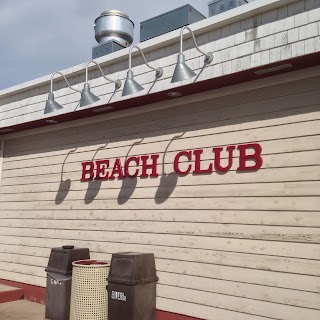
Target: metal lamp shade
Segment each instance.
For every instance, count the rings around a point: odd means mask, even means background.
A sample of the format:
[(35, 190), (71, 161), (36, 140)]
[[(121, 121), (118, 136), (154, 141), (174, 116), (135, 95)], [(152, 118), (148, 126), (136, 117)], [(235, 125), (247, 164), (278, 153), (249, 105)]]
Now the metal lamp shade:
[(90, 90), (90, 86), (87, 82), (86, 84), (85, 82), (84, 87), (81, 93), (80, 106), (81, 107), (83, 107), (91, 104), (100, 100), (100, 98), (93, 94)]
[(45, 114), (54, 112), (63, 108), (63, 106), (58, 103), (54, 101), (54, 95), (51, 91), (48, 96), (48, 100), (46, 102), (44, 113)]
[(127, 73), (127, 77), (125, 81), (123, 90), (122, 95), (123, 96), (125, 96), (143, 90), (144, 88), (133, 79), (133, 73), (130, 69)]
[(191, 78), (197, 75), (196, 74), (196, 73), (189, 68), (186, 64), (185, 61), (185, 57), (183, 53), (181, 53), (178, 55), (178, 59), (171, 82), (172, 83), (180, 81)]

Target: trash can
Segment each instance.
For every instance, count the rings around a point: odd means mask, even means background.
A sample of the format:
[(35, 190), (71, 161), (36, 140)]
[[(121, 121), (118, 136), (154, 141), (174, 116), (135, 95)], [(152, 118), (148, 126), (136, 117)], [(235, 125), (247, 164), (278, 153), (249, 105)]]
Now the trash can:
[(45, 318), (53, 320), (69, 320), (70, 306), (71, 286), (72, 266), (72, 262), (81, 259), (90, 259), (89, 248), (74, 248), (74, 246), (64, 246), (57, 248), (52, 248), (47, 268), (45, 269), (47, 273), (46, 300)]
[(156, 306), (156, 285), (158, 278), (156, 275), (155, 261), (153, 253), (138, 253), (129, 252), (113, 254), (112, 257), (108, 281), (108, 320), (117, 320), (121, 319), (130, 320), (155, 320)]
[(108, 320), (108, 301), (106, 287), (107, 289), (107, 279), (110, 267), (110, 263), (106, 261), (96, 260), (84, 260), (73, 262), (73, 269), (71, 295), (70, 320)]

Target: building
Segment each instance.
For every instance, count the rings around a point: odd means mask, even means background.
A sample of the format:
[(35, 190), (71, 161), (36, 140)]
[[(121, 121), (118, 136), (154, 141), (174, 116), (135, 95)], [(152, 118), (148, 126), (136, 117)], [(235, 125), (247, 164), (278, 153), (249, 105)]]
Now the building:
[[(320, 206), (320, 3), (316, 0), (258, 0), (191, 25), (201, 50), (214, 53), (214, 61), (203, 69), (203, 56), (196, 50), (189, 33), (185, 35), (184, 52), (188, 64), (199, 76), (188, 80), (170, 83), (179, 51), (179, 29), (140, 44), (150, 64), (163, 67), (164, 75), (154, 82), (154, 71), (147, 67), (136, 51), (133, 57), (134, 78), (146, 89), (130, 96), (121, 97), (121, 89), (113, 94), (114, 84), (106, 81), (94, 66), (89, 69), (91, 91), (103, 99), (87, 107), (76, 109), (81, 94), (70, 90), (58, 76), (54, 82), (55, 99), (65, 107), (54, 113), (44, 115), (45, 102), (50, 88), (50, 75), (0, 92), (1, 137), (0, 246), (0, 283), (21, 283), (32, 285), (30, 297), (39, 299), (45, 292), (45, 270), (51, 248), (65, 244), (89, 247), (93, 258), (109, 259), (114, 252), (129, 251), (154, 252), (159, 280), (157, 288), (157, 319), (195, 319), (256, 320), (260, 319), (315, 320), (320, 319), (320, 252), (319, 248)], [(128, 48), (97, 59), (107, 75), (114, 79), (125, 79), (128, 66)], [(63, 71), (72, 85), (81, 90), (85, 80), (84, 63)], [(97, 160), (110, 160), (110, 168), (101, 174), (109, 180), (93, 180), (90, 176), (91, 165), (97, 170)], [(146, 167), (146, 176), (141, 178), (144, 161), (155, 166)], [(118, 178), (128, 172), (132, 178)], [(86, 176), (81, 182), (84, 167)]]
[(233, 9), (237, 7), (248, 3), (248, 1), (246, 0), (212, 0), (214, 1), (210, 1), (208, 5), (209, 7), (209, 17), (213, 16), (226, 11)]

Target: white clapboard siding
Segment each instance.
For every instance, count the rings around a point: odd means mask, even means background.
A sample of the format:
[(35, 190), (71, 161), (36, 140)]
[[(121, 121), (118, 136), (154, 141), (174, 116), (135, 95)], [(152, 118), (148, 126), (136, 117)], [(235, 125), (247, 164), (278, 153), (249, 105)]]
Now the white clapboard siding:
[[(320, 318), (320, 102), (319, 77), (315, 77), (243, 92), (217, 96), (206, 100), (180, 105), (147, 106), (134, 112), (105, 115), (99, 120), (96, 116), (82, 125), (56, 125), (41, 132), (36, 130), (24, 135), (10, 137), (5, 141), (0, 194), (0, 278), (41, 286), (45, 286), (45, 272), (51, 248), (67, 244), (89, 248), (93, 259), (111, 259), (111, 253), (125, 251), (154, 252), (159, 279), (157, 290), (157, 309), (207, 319), (261, 320), (266, 319), (311, 320)], [(183, 177), (172, 174), (174, 157), (181, 150), (204, 149), (201, 166), (205, 167), (214, 161), (213, 147), (243, 144), (258, 143), (262, 146), (263, 167), (257, 171), (237, 172), (239, 153), (234, 151), (232, 169), (225, 174), (189, 175)], [(159, 154), (157, 178), (80, 182), (82, 161), (119, 158), (123, 161), (130, 155)], [(227, 164), (227, 153), (222, 153), (222, 164)], [(181, 159), (181, 169), (190, 163), (185, 159)]]
[[(196, 198), (179, 198), (178, 202), (176, 199), (157, 198), (159, 202), (158, 204), (154, 199), (133, 199), (120, 205), (122, 209), (151, 210), (157, 208), (165, 210), (180, 209), (178, 210), (195, 209), (201, 210), (204, 207), (208, 209), (219, 210), (225, 209), (238, 210), (267, 210), (300, 211), (304, 210), (311, 211), (318, 211), (320, 204), (320, 198), (317, 196), (309, 196), (307, 202), (304, 196), (298, 197), (286, 197), (282, 196), (274, 197), (234, 197), (230, 195), (229, 197), (212, 197), (206, 198), (202, 197)], [(119, 208), (119, 203), (115, 200), (97, 200), (87, 203), (83, 201), (71, 200), (66, 200), (58, 205), (61, 210), (71, 210), (75, 209), (80, 210), (86, 204), (86, 207), (94, 210), (102, 207), (108, 210), (115, 210)], [(2, 202), (1, 207), (5, 210), (20, 210), (22, 206), (25, 210), (54, 210), (57, 205), (53, 199), (52, 201), (10, 202)]]
[[(55, 151), (51, 148), (47, 148), (41, 149), (41, 153), (37, 154), (36, 158), (39, 163), (52, 164), (65, 161), (67, 152), (71, 151), (76, 154), (93, 151), (96, 152), (98, 147), (102, 147), (106, 150), (127, 146), (130, 147), (135, 143), (143, 144), (161, 141), (169, 141), (178, 136), (176, 133), (166, 134), (162, 131), (154, 132), (154, 137), (138, 138), (126, 137), (120, 134), (120, 137), (129, 139), (124, 140), (108, 142), (108, 140), (102, 138), (99, 140), (96, 135), (91, 142), (91, 143), (84, 146), (74, 145), (67, 145), (63, 148)], [(310, 120), (318, 120), (320, 116), (319, 105), (315, 106), (303, 108), (306, 114), (301, 114), (289, 116), (287, 115), (287, 111), (283, 114), (279, 114), (280, 118), (269, 119), (269, 114), (265, 115), (266, 120), (257, 120), (246, 117), (242, 120), (246, 120), (250, 122), (234, 124), (228, 124), (232, 120), (225, 121), (218, 126), (213, 128), (194, 130), (192, 132), (194, 137), (212, 134), (231, 132), (237, 132), (243, 130), (247, 130), (255, 128), (269, 127), (286, 124), (309, 121)], [(26, 154), (22, 156), (11, 156), (2, 160), (7, 163), (6, 168), (10, 169), (23, 166), (28, 167), (36, 156), (33, 154)], [(181, 133), (185, 133), (180, 138), (186, 138), (190, 136), (187, 128), (182, 128)], [(101, 133), (102, 137), (106, 133)], [(19, 160), (18, 164), (14, 163)]]
[[(286, 196), (320, 196), (320, 181), (309, 181), (307, 182), (284, 182), (265, 184), (257, 184), (254, 186), (250, 184), (205, 185), (207, 186), (199, 185), (196, 189), (192, 186), (181, 186), (177, 185), (170, 195), (170, 198), (187, 198), (192, 197), (197, 198), (227, 197), (231, 194), (234, 194), (234, 197), (245, 197), (252, 196), (256, 197), (265, 196), (274, 197), (282, 194)], [(98, 193), (94, 200), (127, 199), (151, 199), (156, 196), (159, 198), (168, 196), (167, 189), (169, 185), (160, 185), (157, 189), (156, 194), (154, 189), (141, 187), (134, 190), (128, 186), (121, 189), (110, 189), (97, 186), (91, 190), (96, 190)], [(18, 202), (37, 201), (44, 201), (65, 200), (63, 196), (57, 197), (57, 187), (55, 184), (55, 190), (49, 191), (43, 190), (43, 192), (32, 192), (6, 193), (0, 194), (0, 202), (14, 201)], [(88, 192), (88, 188), (83, 190), (71, 191), (67, 192), (67, 200), (83, 200)]]
[[(250, 183), (259, 183), (301, 181), (318, 181), (320, 178), (319, 166), (311, 165), (312, 166), (285, 168), (263, 168), (253, 174), (251, 173), (247, 173), (239, 175), (236, 171), (230, 171), (224, 175), (220, 175), (216, 173), (212, 173), (211, 175), (197, 175), (199, 176), (189, 175), (178, 180), (180, 185), (203, 185), (207, 184)], [(9, 178), (3, 179), (3, 185), (7, 186), (22, 185), (28, 185), (33, 183), (40, 184), (44, 184), (52, 182), (56, 182), (56, 190), (60, 190), (60, 184), (64, 181), (70, 180), (72, 185), (76, 185), (80, 184), (88, 188), (88, 182), (79, 182), (81, 175), (81, 169), (78, 171), (73, 173), (63, 174), (62, 181), (61, 180), (61, 173), (45, 175), (37, 175), (22, 177)], [(144, 186), (158, 188), (160, 184), (161, 175), (159, 173), (159, 177), (154, 179), (137, 179), (137, 188)], [(101, 186), (107, 188), (111, 187), (120, 188), (124, 184), (133, 185), (129, 181), (116, 179), (113, 181), (102, 181)], [(92, 186), (94, 189), (95, 183), (91, 183)]]
[[(301, 156), (301, 152), (291, 152), (280, 154), (266, 154), (272, 150), (268, 149), (262, 151), (263, 163), (262, 168), (281, 167), (288, 167), (314, 165), (320, 165), (320, 150), (306, 150), (303, 157)], [(36, 176), (34, 175), (54, 174), (54, 173), (66, 175), (70, 172), (80, 172), (79, 179), (81, 178), (81, 169), (82, 171), (81, 161), (70, 163), (69, 162), (65, 163), (40, 166), (35, 160), (34, 162), (35, 166), (19, 169), (17, 168), (8, 170), (4, 169), (3, 174), (3, 179), (17, 177)], [(160, 155), (158, 162), (157, 169), (158, 174), (166, 173), (166, 171), (173, 172), (173, 163), (176, 153), (171, 152)], [(214, 162), (214, 155), (211, 148), (207, 148), (201, 156), (201, 166), (206, 169), (210, 164)], [(236, 170), (239, 165), (238, 151), (234, 151), (234, 157), (232, 161), (232, 165), (231, 170)], [(193, 161), (188, 161), (182, 156), (180, 167), (182, 170), (186, 170), (190, 163), (193, 164), (194, 158), (193, 156)], [(221, 165), (226, 166), (228, 165), (228, 154), (224, 150)], [(110, 167), (109, 171), (111, 172), (114, 160), (103, 156), (100, 160), (105, 158), (110, 159)], [(140, 171), (142, 166), (135, 166), (131, 164), (132, 171), (133, 173), (137, 167)], [(124, 164), (125, 160), (125, 156), (122, 155), (122, 163)], [(264, 145), (264, 142), (260, 142), (262, 149)], [(164, 159), (166, 163), (159, 163)], [(89, 159), (87, 158), (82, 160), (85, 161)], [(194, 169), (194, 164), (191, 168)], [(254, 164), (252, 161), (250, 165)]]
[[(70, 129), (66, 131), (64, 136), (56, 138), (48, 133), (41, 134), (33, 138), (29, 136), (18, 139), (13, 139), (13, 143), (6, 148), (6, 157), (14, 156), (18, 152), (30, 150), (34, 152), (45, 148), (52, 151), (57, 147), (60, 151), (63, 146), (80, 147), (86, 145), (97, 144), (97, 139), (101, 144), (110, 142), (110, 148), (113, 143), (123, 139), (132, 143), (131, 139), (136, 139), (140, 140), (148, 133), (152, 136), (161, 136), (161, 132), (156, 132), (166, 130), (166, 134), (171, 133), (180, 134), (184, 132), (191, 137), (203, 134), (208, 135), (206, 129), (217, 133), (222, 130), (228, 130), (228, 126), (243, 123), (247, 117), (255, 115), (255, 118), (248, 119), (248, 122), (257, 121), (262, 121), (270, 118), (272, 111), (287, 110), (283, 117), (297, 115), (302, 108), (313, 108), (313, 111), (319, 112), (320, 89), (300, 94), (292, 94), (288, 96), (247, 103), (243, 106), (236, 97), (232, 97), (232, 102), (229, 102), (230, 106), (224, 110), (220, 100), (213, 99), (208, 103), (201, 102), (184, 106), (183, 111), (177, 107), (170, 112), (157, 111), (155, 114), (151, 112), (146, 114), (133, 116), (116, 121), (117, 127), (99, 125), (104, 129), (96, 132), (98, 124), (90, 125), (83, 129), (80, 134), (73, 136), (69, 133)], [(190, 124), (190, 118), (192, 118), (192, 127)], [(195, 131), (191, 136), (189, 132)], [(196, 115), (194, 112), (195, 108), (197, 111)], [(218, 129), (211, 128), (216, 126)], [(208, 110), (203, 112), (202, 109)]]
[[(281, 247), (278, 243), (259, 240), (237, 239), (231, 239), (227, 242), (223, 239), (218, 238), (211, 242), (209, 237), (202, 237), (186, 235), (185, 236), (169, 235), (163, 235), (156, 237), (152, 235), (148, 235), (141, 237), (141, 234), (130, 234), (131, 243), (125, 239), (120, 239), (118, 245), (125, 243), (132, 247), (135, 245), (150, 245), (161, 246), (168, 245), (174, 241), (176, 242), (176, 247), (187, 248), (201, 248), (209, 250), (243, 253), (248, 253), (264, 255), (302, 258), (307, 259), (311, 257), (316, 259), (319, 254), (317, 245), (300, 243), (296, 244), (290, 243), (286, 243), (286, 245)], [(47, 257), (50, 248), (57, 245), (57, 239), (53, 238), (34, 238), (5, 235), (0, 237), (0, 243), (4, 252), (27, 254), (28, 250), (33, 252), (41, 241), (43, 252), (40, 248), (37, 255)], [(108, 239), (106, 246), (110, 247), (117, 235), (107, 231)], [(97, 251), (102, 250), (102, 244), (92, 244), (92, 250)], [(77, 241), (87, 245), (86, 239), (68, 240), (73, 242)], [(26, 252), (24, 248), (30, 246)], [(152, 240), (154, 238), (159, 240)]]
[(83, 210), (75, 210), (69, 211), (67, 215), (63, 210), (53, 210), (49, 211), (45, 210), (5, 211), (7, 210), (0, 211), (0, 219), (6, 220), (15, 219), (22, 219), (20, 220), (32, 219), (71, 220), (69, 219), (84, 220), (129, 221), (161, 221), (170, 222), (174, 221), (181, 222), (191, 222), (195, 223), (202, 222), (227, 224), (264, 225), (278, 225), (304, 227), (320, 227), (320, 215), (318, 211), (280, 211), (260, 211), (222, 210), (185, 210), (182, 212), (179, 210), (170, 210), (164, 211), (160, 209), (150, 210), (130, 210), (112, 211), (107, 214), (104, 209), (91, 211), (83, 208)]
[[(30, 220), (9, 219), (8, 221), (0, 222), (0, 227), (18, 228), (68, 230), (90, 230), (110, 232), (116, 232), (120, 230), (123, 232), (137, 233), (142, 230), (146, 233), (158, 233), (160, 229), (163, 234), (175, 234), (201, 236), (246, 239), (262, 239), (274, 241), (288, 241), (301, 242), (320, 243), (320, 239), (319, 228), (301, 227), (265, 226), (249, 225), (227, 224), (197, 223), (196, 225), (191, 222), (160, 222), (130, 221), (126, 222), (118, 221), (105, 221), (101, 220), (91, 221), (87, 221), (85, 225), (81, 220)], [(309, 255), (306, 253), (308, 258), (312, 258), (320, 259), (320, 252), (314, 252)]]
[[(201, 248), (208, 250), (242, 253), (287, 257), (292, 257), (308, 259), (309, 257), (317, 258), (319, 254), (317, 245), (300, 243), (296, 244), (292, 243), (288, 243), (279, 247), (279, 243), (260, 240), (236, 239), (231, 239), (226, 243), (225, 239), (218, 238), (213, 241), (210, 238), (203, 236), (180, 235), (180, 236), (168, 234), (159, 235), (156, 237), (150, 233), (146, 235), (142, 234), (131, 233), (129, 236), (130, 240), (118, 236), (119, 240), (118, 246), (125, 244), (131, 247), (139, 245), (141, 248), (146, 245), (162, 246), (169, 245), (175, 240), (176, 247), (187, 248), (192, 248), (196, 249)], [(25, 236), (5, 235), (0, 235), (0, 243), (4, 246), (5, 250), (9, 250), (12, 253), (24, 253), (23, 247), (30, 246), (32, 250), (37, 250), (32, 247), (37, 247), (40, 240), (43, 247), (44, 251), (40, 251), (37, 255), (47, 256), (49, 250), (52, 246), (56, 246), (57, 239), (48, 232), (48, 238), (27, 237), (22, 233)], [(101, 242), (105, 243), (92, 244), (92, 250), (96, 251), (103, 250), (103, 245), (110, 247), (117, 237), (117, 234), (110, 232), (104, 232), (108, 239)], [(83, 240), (77, 238), (73, 239), (64, 238), (71, 242), (79, 241), (87, 246), (87, 243), (81, 241), (89, 241), (91, 234), (84, 233), (85, 236)], [(65, 231), (62, 229), (61, 234), (63, 235)], [(36, 234), (40, 237), (42, 234)]]
[[(160, 130), (167, 135), (171, 132), (171, 136), (167, 137), (168, 140), (182, 135), (181, 139), (177, 139), (172, 142), (180, 145), (182, 141), (193, 140), (197, 135), (198, 131), (206, 130), (200, 134), (200, 137), (204, 135), (204, 139), (208, 142), (205, 137), (211, 133), (212, 129), (207, 130), (213, 126), (222, 128), (219, 130), (217, 129), (213, 130), (213, 135), (218, 135), (222, 133), (234, 132), (229, 130), (234, 128), (223, 127), (226, 125), (234, 124), (240, 122), (245, 121), (247, 117), (240, 117), (235, 115), (232, 121), (220, 121), (215, 123), (216, 118), (221, 119), (221, 114), (217, 111), (208, 114), (204, 114), (202, 118), (198, 119), (199, 129), (195, 131), (193, 136), (189, 137), (187, 134), (185, 138), (182, 134), (189, 129), (176, 127), (177, 121), (181, 121), (183, 118), (187, 125), (190, 121), (195, 122), (194, 116), (190, 115), (175, 115), (172, 119), (172, 128), (170, 131), (167, 127), (168, 118), (165, 121), (166, 125), (163, 125), (157, 129)], [(85, 138), (77, 136), (72, 140), (72, 144), (68, 143), (68, 137), (66, 132), (66, 138), (58, 138), (54, 144), (50, 136), (44, 137), (36, 143), (26, 141), (22, 143), (13, 140), (13, 145), (15, 144), (22, 150), (19, 152), (26, 151), (36, 146), (40, 149), (34, 151), (42, 152), (49, 151), (55, 151), (56, 145), (61, 151), (61, 145), (59, 148), (59, 143), (65, 142), (64, 149), (73, 148), (82, 148), (93, 143), (95, 145), (99, 144), (103, 145), (108, 143), (107, 150), (121, 147), (124, 143), (119, 144), (117, 141), (125, 136), (126, 132), (124, 132), (123, 128), (120, 128), (117, 136), (109, 136), (109, 132), (101, 131), (100, 134), (94, 133), (91, 138), (89, 137)], [(134, 136), (127, 136), (128, 140), (125, 145), (130, 147), (135, 142), (141, 142), (136, 148), (142, 148), (144, 143), (144, 136), (148, 133), (152, 136), (155, 136), (154, 131), (157, 130), (152, 122), (150, 124), (150, 132), (144, 131), (148, 123), (146, 119), (145, 122), (139, 126), (135, 124), (134, 129), (141, 128), (141, 133), (137, 132)], [(260, 133), (261, 138), (267, 140), (267, 137), (273, 138), (272, 130), (269, 136), (264, 134), (265, 132), (271, 124), (265, 128), (256, 128), (258, 134)], [(16, 149), (8, 146), (6, 149), (6, 157), (18, 156), (17, 152), (13, 153)], [(255, 113), (258, 113), (254, 119), (248, 119), (249, 123), (254, 120), (259, 121), (263, 120), (260, 116), (263, 111), (259, 108), (254, 110)], [(287, 116), (298, 113), (299, 109), (290, 109), (287, 112)], [(239, 106), (235, 106), (233, 110), (228, 111), (234, 114), (234, 111), (239, 112)], [(131, 124), (127, 129), (128, 133), (132, 134)], [(317, 106), (312, 108), (318, 110), (319, 112), (320, 106), (318, 103)], [(320, 100), (320, 90), (315, 100)], [(234, 141), (234, 135), (232, 143), (237, 143), (242, 140)], [(291, 126), (299, 126), (299, 124), (291, 123)], [(235, 130), (237, 131), (245, 131), (247, 128)], [(294, 134), (294, 132), (287, 132), (290, 136)], [(131, 119), (130, 124), (135, 122), (135, 119)], [(244, 137), (246, 136), (244, 132), (243, 135), (242, 141), (245, 141)], [(117, 133), (112, 130), (112, 135), (116, 135)], [(155, 144), (159, 138), (154, 138)], [(199, 147), (203, 147), (200, 140)], [(30, 140), (30, 136), (25, 138), (26, 139)], [(226, 144), (223, 141), (220, 145)], [(305, 121), (301, 120), (299, 121), (303, 123)], [(276, 127), (279, 125), (275, 124), (273, 125)], [(40, 139), (41, 135), (36, 138)], [(42, 144), (45, 148), (41, 148)], [(161, 148), (159, 144), (158, 150)], [(213, 140), (213, 145), (216, 145)], [(211, 122), (207, 120), (212, 119)], [(277, 131), (273, 133), (276, 135)], [(139, 149), (137, 152), (141, 153)], [(249, 107), (254, 108), (254, 106)], [(305, 106), (309, 107), (310, 105)]]
[[(119, 243), (115, 245), (111, 243), (107, 242), (103, 244), (105, 250), (110, 247), (109, 253), (116, 249), (123, 251), (136, 248), (137, 251), (146, 252), (150, 251), (154, 253), (156, 257), (164, 259), (173, 259), (203, 263), (207, 263), (239, 267), (273, 271), (282, 272), (287, 272), (299, 274), (307, 274), (313, 276), (320, 276), (320, 264), (319, 260), (313, 260), (274, 256), (249, 254), (232, 252), (224, 252), (220, 251), (196, 249), (183, 247), (173, 247), (145, 245), (137, 245), (139, 244), (130, 245), (130, 240), (127, 240), (128, 243)], [(39, 257), (31, 263), (30, 257), (21, 255), (13, 255), (2, 253), (2, 259), (8, 262), (26, 264), (45, 266), (48, 260)], [(64, 233), (71, 231), (56, 230), (53, 232), (47, 232), (49, 235), (55, 233), (57, 238), (63, 237)], [(80, 239), (87, 239), (87, 231), (79, 231), (77, 236), (72, 237)], [(29, 230), (39, 236), (38, 230)], [(108, 233), (100, 232), (101, 235), (107, 237)], [(130, 238), (130, 234), (121, 237)], [(99, 232), (91, 232), (94, 234), (99, 235)], [(26, 234), (24, 231), (20, 233)], [(4, 234), (1, 229), (1, 234)], [(80, 237), (82, 233), (84, 236)]]
[(4, 139), (0, 138), (0, 187), (1, 189), (2, 177), (2, 172), (3, 170), (2, 171), (3, 164), (4, 148), (5, 142), (4, 144)]
[(307, 319), (314, 320), (318, 320), (320, 315), (320, 310), (313, 310), (305, 308), (300, 308), (293, 306), (286, 306), (284, 305), (255, 300), (255, 303), (248, 303), (247, 299), (226, 295), (221, 295), (214, 293), (172, 286), (162, 286), (158, 286), (158, 296), (162, 297), (175, 299), (182, 296), (185, 301), (229, 310), (247, 313), (247, 314), (260, 315), (274, 319), (278, 316), (278, 319), (295, 320)]

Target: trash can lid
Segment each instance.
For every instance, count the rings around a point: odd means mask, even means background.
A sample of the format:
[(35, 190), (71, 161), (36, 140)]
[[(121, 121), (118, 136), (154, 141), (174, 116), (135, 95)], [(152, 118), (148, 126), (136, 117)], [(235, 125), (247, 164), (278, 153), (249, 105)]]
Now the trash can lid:
[(74, 246), (72, 245), (65, 245), (61, 247), (64, 249), (69, 250), (74, 249)]
[(62, 247), (52, 248), (47, 268), (45, 270), (46, 272), (50, 272), (59, 274), (64, 275), (72, 275), (72, 262), (83, 259), (90, 259), (89, 248), (76, 248), (73, 246), (68, 245)]
[(111, 283), (117, 283), (131, 285), (139, 285), (158, 281), (158, 276), (157, 278), (156, 272), (154, 254), (150, 253), (125, 252), (123, 253), (117, 253), (112, 255), (110, 270), (108, 280)]
[(103, 267), (110, 266), (110, 262), (109, 261), (101, 260), (95, 260), (85, 259), (87, 260), (81, 260), (75, 261), (71, 264), (74, 266), (81, 267)]

